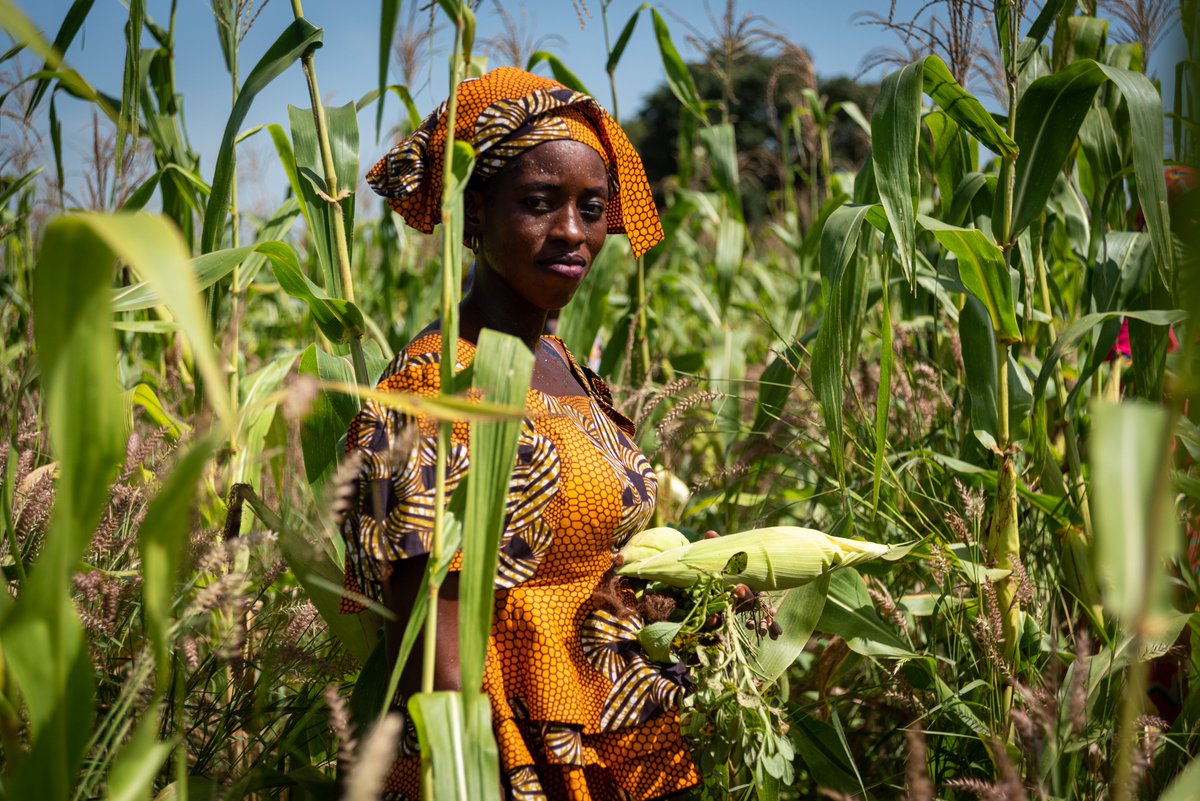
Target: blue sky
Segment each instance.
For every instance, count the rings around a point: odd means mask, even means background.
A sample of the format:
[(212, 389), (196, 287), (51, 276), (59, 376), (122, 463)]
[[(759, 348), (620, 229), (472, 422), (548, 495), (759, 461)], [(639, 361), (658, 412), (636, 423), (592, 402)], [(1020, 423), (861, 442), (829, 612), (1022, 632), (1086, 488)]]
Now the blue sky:
[[(857, 74), (864, 55), (873, 48), (897, 46), (896, 36), (878, 28), (854, 24), (856, 10), (888, 11), (888, 0), (851, 0), (847, 4), (808, 0), (740, 0), (737, 15), (756, 14), (767, 27), (808, 50), (820, 75)], [(208, 178), (230, 106), (230, 80), (223, 63), (213, 15), (207, 0), (179, 0), (176, 20), (177, 36), (176, 80), (183, 97), (188, 133), (202, 160), (202, 170)], [(544, 43), (567, 64), (606, 107), (611, 105), (599, 0), (582, 0), (592, 18), (581, 18), (571, 0), (484, 0), (479, 12), (478, 40), (486, 40), (503, 30), (496, 5), (501, 2), (533, 41), (552, 34), (562, 38)], [(377, 84), (379, 3), (374, 0), (304, 0), (305, 17), (325, 31), (324, 46), (315, 53), (319, 84), (326, 104), (339, 105), (358, 99)], [(66, 56), (70, 64), (100, 89), (119, 96), (123, 69), (125, 6), (120, 0), (97, 0), (80, 35)], [(637, 113), (644, 97), (665, 79), (649, 16), (643, 14), (615, 75), (621, 115)], [(248, 182), (239, 182), (245, 203), (268, 209), (282, 200), (287, 187), (266, 137), (260, 136), (238, 148)], [(274, 122), (287, 125), (287, 104), (309, 106), (307, 90), (298, 64), (273, 82), (256, 100), (243, 128)], [(707, 36), (713, 31), (707, 10), (718, 16), (725, 8), (721, 0), (657, 0), (685, 59), (698, 57), (686, 40), (685, 20)], [(291, 0), (268, 0), (242, 44), (240, 61), (243, 77), (292, 19)], [(76, 181), (90, 134), (91, 108), (64, 96), (58, 103), (63, 124), (66, 168)], [(432, 63), (412, 87), (422, 114), (446, 96), (448, 28), (440, 38)], [(18, 4), (52, 39), (71, 2), (67, 0), (18, 0)], [(362, 169), (387, 150), (388, 142), (374, 140), (374, 106), (360, 114)], [(614, 0), (609, 10), (610, 34), (614, 38), (641, 0)], [(148, 14), (165, 27), (170, 0), (147, 0)], [(385, 108), (384, 131), (400, 120), (400, 103), (391, 95)], [(913, 12), (922, 0), (897, 0), (898, 16)], [(400, 24), (405, 24), (409, 4), (428, 0), (403, 0)], [(881, 69), (867, 77), (880, 78)]]

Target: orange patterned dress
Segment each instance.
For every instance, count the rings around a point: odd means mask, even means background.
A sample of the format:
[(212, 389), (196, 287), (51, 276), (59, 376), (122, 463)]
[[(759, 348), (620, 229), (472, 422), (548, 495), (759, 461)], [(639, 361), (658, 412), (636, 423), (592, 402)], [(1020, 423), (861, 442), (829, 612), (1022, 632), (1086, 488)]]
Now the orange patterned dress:
[[(664, 797), (695, 786), (700, 779), (681, 732), (677, 712), (684, 689), (683, 673), (649, 662), (635, 640), (642, 623), (633, 612), (613, 610), (592, 596), (611, 568), (612, 550), (645, 525), (655, 505), (657, 482), (649, 464), (632, 440), (633, 424), (613, 408), (606, 384), (571, 358), (570, 366), (581, 386), (579, 395), (555, 397), (530, 389), (507, 506), (496, 581), (495, 613), (483, 689), (489, 695), (506, 790), (512, 799), (629, 799), (640, 801)], [(368, 401), (350, 426), (346, 452), (360, 451), (362, 462), (357, 501), (344, 520), (347, 589), (379, 600), (393, 561), (428, 552), (433, 515), (435, 424), (418, 419), (420, 434), (406, 459), (395, 456), (409, 421), (396, 410)], [(434, 332), (417, 338), (391, 363), (378, 388), (434, 396), (439, 386), (441, 336)], [(410, 730), (386, 787), (388, 799), (416, 799), (419, 795), (419, 756)], [(468, 425), (456, 423), (448, 465), (447, 493), (452, 492), (469, 468)], [(459, 340), (456, 369), (464, 369), (475, 356), (473, 344)], [(344, 611), (362, 608), (347, 598)]]

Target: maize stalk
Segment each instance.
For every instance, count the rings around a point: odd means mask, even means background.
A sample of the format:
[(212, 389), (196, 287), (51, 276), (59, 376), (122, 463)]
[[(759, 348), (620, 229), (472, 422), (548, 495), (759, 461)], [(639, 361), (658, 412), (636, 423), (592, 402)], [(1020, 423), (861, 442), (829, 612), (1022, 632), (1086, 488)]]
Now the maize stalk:
[(621, 551), (622, 563), (617, 572), (622, 575), (661, 582), (675, 587), (686, 587), (705, 577), (718, 575), (726, 585), (744, 584), (756, 593), (797, 587), (815, 580), (831, 570), (883, 557), (893, 549), (885, 545), (830, 536), (816, 530), (791, 526), (778, 526), (750, 530), (726, 536), (680, 545), (673, 544), (685, 539), (681, 533), (668, 527), (647, 530), (631, 539)]

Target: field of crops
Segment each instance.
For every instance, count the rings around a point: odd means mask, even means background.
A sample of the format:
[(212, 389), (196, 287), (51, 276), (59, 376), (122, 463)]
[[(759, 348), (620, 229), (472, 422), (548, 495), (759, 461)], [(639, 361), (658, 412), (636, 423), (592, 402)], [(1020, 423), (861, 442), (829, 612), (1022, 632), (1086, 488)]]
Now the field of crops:
[[(881, 81), (870, 107), (829, 100), (811, 79), (788, 85), (787, 112), (769, 120), (772, 183), (765, 191), (735, 133), (733, 66), (741, 54), (734, 25), (704, 66), (681, 59), (679, 25), (649, 5), (596, 0), (614, 76), (633, 28), (654, 29), (667, 87), (674, 173), (656, 181), (667, 239), (639, 260), (614, 236), (557, 325), (566, 345), (607, 379), (660, 477), (655, 522), (689, 535), (791, 525), (901, 548), (896, 559), (846, 567), (768, 599), (783, 635), (762, 640), (731, 612), (725, 623), (749, 648), (719, 670), (706, 661), (682, 718), (707, 784), (693, 796), (706, 799), (1200, 799), (1200, 533), (1199, 191), (1186, 192), (1200, 153), (1200, 6), (1196, 2), (934, 1), (946, 37), (879, 17), (906, 37), (907, 58)], [(379, 88), (356, 105), (316, 108), (323, 24), (292, 0), (294, 18), (266, 52), (238, 52), (255, 3), (211, 0), (234, 90), (217, 162), (201, 171), (175, 84), (175, 17), (153, 19), (144, 0), (129, 0), (121, 88), (96, 87), (65, 58), (93, 3), (65, 2), (60, 29), (40, 32), (15, 0), (0, 0), (0, 24), (15, 44), (2, 61), (35, 65), (0, 98), (1, 127), (49, 113), (49, 157), (30, 164), (0, 153), (0, 799), (377, 799), (399, 736), (380, 637), (381, 609), (339, 615), (344, 551), (336, 520), (347, 477), (340, 461), (346, 427), (388, 360), (436, 315), (451, 325), (470, 255), (461, 248), (461, 198), (474, 153), (459, 142), (443, 187), (444, 230), (423, 237), (392, 214), (354, 214), (380, 102), (405, 107), (409, 130), (427, 112), (387, 76), (394, 37), (419, 36), (399, 0), (362, 4), (380, 15)], [(496, 543), (529, 364), (505, 337), (486, 342), (473, 379), (493, 403), (386, 395), (387, 402), (447, 421), (470, 415), (475, 469), (465, 503), (438, 515), (432, 592), (459, 543), (465, 553), (460, 644), (465, 687), (478, 686), (487, 644)], [(435, 798), (499, 798), (495, 744), (479, 692), (417, 695), (418, 728)], [(112, 140), (90, 205), (65, 196), (55, 99), (67, 94), (91, 103)], [(259, 216), (238, 207), (238, 154), (250, 137), (270, 142), (292, 189), (282, 206)], [(451, 76), (481, 72), (469, 0), (438, 0), (418, 18), (446, 34)], [(973, 58), (949, 35), (965, 13), (989, 30), (998, 104), (964, 90)], [(258, 93), (287, 71), (303, 71), (310, 90), (263, 129), (243, 125)], [(1145, 74), (1143, 53), (1159, 36), (1137, 20), (1184, 29), (1187, 48), (1172, 61), (1169, 97)], [(538, 52), (536, 68), (574, 86), (569, 56)], [(847, 129), (865, 145), (856, 164), (831, 155)]]

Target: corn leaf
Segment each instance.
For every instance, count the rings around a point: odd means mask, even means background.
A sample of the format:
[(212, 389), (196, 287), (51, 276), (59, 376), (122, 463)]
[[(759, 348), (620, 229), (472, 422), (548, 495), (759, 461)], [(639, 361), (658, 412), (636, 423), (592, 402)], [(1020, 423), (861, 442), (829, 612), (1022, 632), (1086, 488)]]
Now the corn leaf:
[[(335, 207), (341, 210), (345, 232), (354, 232), (354, 191), (358, 181), (358, 157), (359, 137), (356, 108), (352, 102), (339, 107), (325, 107), (330, 144), (339, 191), (349, 191), (351, 195), (339, 199), (336, 206), (327, 200), (329, 193), (312, 110), (288, 106), (288, 112), (293, 146), (294, 166), (290, 164), (278, 141), (276, 146), (293, 189), (305, 209), (305, 216), (318, 257), (325, 289), (331, 296), (344, 297), (335, 241), (334, 222)], [(271, 131), (273, 139), (278, 135), (272, 126)]]
[(91, 729), (94, 713), (92, 666), (85, 646), (82, 627), (72, 601), (72, 575), (107, 502), (107, 487), (124, 454), (121, 392), (112, 367), (118, 357), (111, 327), (110, 289), (115, 254), (88, 217), (64, 217), (47, 225), (34, 279), (36, 340), (42, 373), (44, 413), (59, 466), (55, 503), (42, 552), (21, 594), (5, 616), (0, 629), (6, 669), (20, 689), (28, 712), (30, 752), (8, 779), (9, 796), (62, 801), (70, 797)]
[(941, 58), (934, 54), (923, 59), (923, 88), (925, 93), (950, 117), (990, 150), (1006, 158), (1015, 158), (1018, 152), (1017, 144), (985, 109), (980, 102), (957, 82)]
[[(200, 246), (202, 254), (212, 252), (219, 246), (229, 204), (234, 168), (234, 141), (256, 96), (272, 81), (286, 70), (306, 51), (321, 44), (323, 32), (302, 17), (292, 23), (271, 46), (251, 71), (239, 91), (238, 96), (227, 122), (217, 153), (217, 158), (211, 183), (212, 193), (206, 206)], [(212, 383), (207, 377), (205, 383)]]
[[(408, 708), (417, 729), (422, 754), (429, 754), (432, 762), (435, 799), (477, 799), (481, 801), (499, 801), (501, 787), (497, 746), (491, 731), (490, 703), (487, 696), (479, 692), (449, 692), (417, 693), (409, 700)], [(470, 731), (487, 732), (487, 737), (471, 738)]]
[(776, 620), (780, 624), (781, 634), (777, 639), (763, 641), (757, 653), (757, 660), (765, 678), (769, 680), (779, 679), (802, 652), (816, 627), (823, 612), (832, 574), (826, 574), (815, 582), (785, 591), (775, 605), (777, 609)]
[(641, 12), (650, 9), (651, 5), (647, 2), (642, 4), (633, 12), (620, 33), (609, 55), (606, 65), (606, 73), (614, 73), (639, 19)]
[(842, 569), (833, 572), (830, 577), (829, 592), (824, 609), (816, 626), (816, 630), (842, 636), (851, 650), (865, 656), (907, 659), (919, 657), (879, 616), (869, 595), (864, 580), (854, 569)]
[(539, 63), (547, 63), (550, 67), (555, 80), (567, 87), (581, 93), (591, 95), (591, 93), (582, 82), (562, 61), (558, 56), (546, 51), (538, 50), (530, 55), (525, 66), (525, 71), (532, 72)]
[[(1052, 375), (1055, 364), (1091, 330), (1106, 321), (1124, 317), (1139, 320), (1153, 325), (1164, 326), (1180, 322), (1186, 318), (1186, 314), (1180, 310), (1157, 310), (1141, 311), (1119, 310), (1120, 311), (1100, 312), (1086, 315), (1075, 321), (1063, 330), (1044, 359), (1033, 388), (1034, 397), (1042, 397), (1046, 385)], [(1100, 356), (1101, 360), (1109, 354), (1106, 349)]]
[(376, 142), (379, 139), (382, 127), (383, 110), (387, 84), (388, 67), (392, 52), (392, 43), (395, 33), (396, 24), (401, 5), (401, 0), (382, 0), (381, 5), (379, 29), (378, 60), (378, 88), (379, 100), (376, 112)]
[(106, 801), (145, 801), (151, 797), (160, 770), (173, 748), (173, 742), (159, 742), (158, 735), (160, 724), (160, 703), (153, 703), (144, 711), (129, 740), (117, 755), (109, 771), (107, 785)]
[(682, 105), (698, 120), (706, 121), (703, 105), (690, 71), (672, 42), (669, 28), (657, 10), (650, 8), (657, 42), (664, 67), (669, 88)]
[(1174, 273), (1174, 254), (1165, 182), (1162, 169), (1165, 131), (1162, 101), (1154, 85), (1144, 74), (1104, 64), (1097, 64), (1099, 68), (1121, 93), (1128, 109), (1135, 181), (1139, 200), (1153, 246), (1161, 280), (1168, 286), (1172, 285)]
[(957, 228), (921, 214), (919, 221), (923, 228), (931, 232), (941, 245), (955, 255), (959, 270), (959, 276), (965, 288), (984, 304), (997, 339), (1006, 344), (1016, 343), (1022, 339), (1016, 316), (1016, 307), (1009, 270), (999, 247), (982, 232), (976, 229)]
[(155, 656), (158, 693), (164, 693), (168, 687), (171, 665), (169, 632), (180, 569), (192, 523), (197, 486), (202, 478), (209, 459), (217, 444), (216, 438), (210, 435), (197, 440), (174, 467), (149, 505), (143, 522), (138, 529), (138, 548), (142, 561), (142, 607), (147, 631)]
[(1159, 470), (1163, 460), (1170, 458), (1166, 428), (1169, 418), (1165, 408), (1136, 401), (1118, 404), (1102, 403), (1094, 408), (1088, 444), (1092, 456), (1089, 493), (1095, 537), (1095, 564), (1106, 610), (1118, 617), (1129, 630), (1141, 630), (1146, 620), (1152, 632), (1171, 611), (1165, 565), (1177, 549), (1179, 535), (1170, 483), (1155, 479), (1168, 473)]
[[(307, 481), (313, 486), (315, 497), (323, 497), (323, 487), (336, 470), (341, 451), (339, 444), (360, 405), (357, 396), (332, 392), (321, 386), (308, 414), (303, 418), (301, 440)], [(343, 357), (331, 355), (314, 345), (309, 346), (301, 355), (298, 369), (301, 374), (312, 376), (323, 382), (354, 383), (353, 366)]]
[[(204, 378), (204, 388), (210, 402), (223, 423), (230, 424), (230, 406), (223, 373), (218, 365), (210, 327), (202, 305), (194, 271), (189, 268), (186, 249), (177, 230), (164, 218), (147, 215), (116, 214), (106, 216), (90, 214), (78, 216), (120, 259), (131, 267), (169, 310), (189, 340), (197, 365)], [(104, 308), (112, 308), (107, 300)]]
[[(65, 15), (53, 42), (53, 49), (60, 57), (67, 52), (86, 19), (94, 3), (94, 0), (74, 0)], [(43, 78), (35, 82), (25, 109), (26, 116), (31, 116), (43, 98), (49, 85), (49, 79)], [(47, 70), (58, 65), (57, 61), (52, 62), (48, 56), (41, 70)], [(13, 29), (5, 25), (18, 42), (27, 41), (16, 35)]]
[(891, 234), (896, 241), (898, 254), (904, 275), (911, 283), (915, 278), (916, 246), (916, 210), (920, 189), (918, 138), (920, 127), (920, 106), (923, 87), (923, 61), (918, 61), (903, 67), (887, 76), (882, 83), (871, 120), (872, 164), (880, 198), (887, 217)]
[(997, 447), (995, 436), (997, 417), (997, 352), (994, 333), (984, 304), (974, 296), (967, 296), (959, 317), (959, 333), (962, 351), (966, 387), (970, 401), (970, 418), (972, 432), (985, 448), (991, 450)]
[[(462, 572), (460, 581), (459, 650), (462, 687), (473, 692), (481, 687), (493, 612), (493, 591), (499, 543), (505, 522), (505, 507), (517, 452), (517, 441), (523, 421), (516, 419), (490, 423), (477, 423), (471, 427), (469, 448), (471, 462), (464, 523)], [(533, 370), (534, 356), (518, 338), (485, 329), (480, 336), (474, 362), (474, 386), (483, 392), (484, 398), (510, 406), (523, 406)], [(474, 732), (481, 736), (487, 732)]]

